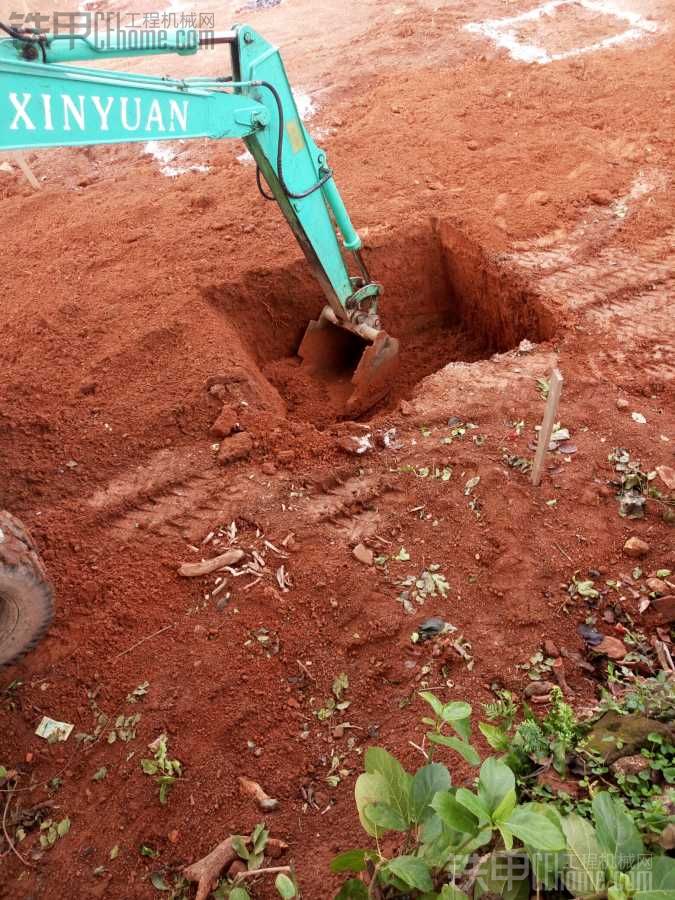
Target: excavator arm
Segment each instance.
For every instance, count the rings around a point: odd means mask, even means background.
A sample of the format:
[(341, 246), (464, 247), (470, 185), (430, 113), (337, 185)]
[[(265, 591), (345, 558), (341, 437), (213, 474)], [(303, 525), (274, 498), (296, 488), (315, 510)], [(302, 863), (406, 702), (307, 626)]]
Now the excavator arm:
[[(324, 292), (327, 303), (318, 321), (310, 323), (298, 353), (314, 371), (340, 368), (340, 357), (347, 352), (345, 333), (367, 346), (352, 378), (351, 395), (346, 398), (346, 410), (353, 415), (365, 411), (388, 392), (398, 361), (398, 342), (382, 330), (376, 307), (381, 286), (371, 280), (361, 254), (362, 243), (351, 222), (324, 153), (315, 144), (302, 123), (279, 51), (251, 28), (243, 24), (224, 34), (207, 37), (202, 43), (196, 30), (171, 33), (161, 46), (127, 47), (123, 33), (104, 45), (80, 35), (46, 35), (2, 26), (9, 36), (0, 42), (0, 149), (18, 149), (204, 138), (242, 138), (256, 162), (259, 188), (278, 203)], [(189, 54), (217, 43), (230, 47), (231, 75), (180, 79), (124, 73), (69, 63), (162, 53)], [(344, 251), (352, 253), (358, 274), (350, 275)], [(337, 239), (335, 224), (342, 236), (343, 248)]]

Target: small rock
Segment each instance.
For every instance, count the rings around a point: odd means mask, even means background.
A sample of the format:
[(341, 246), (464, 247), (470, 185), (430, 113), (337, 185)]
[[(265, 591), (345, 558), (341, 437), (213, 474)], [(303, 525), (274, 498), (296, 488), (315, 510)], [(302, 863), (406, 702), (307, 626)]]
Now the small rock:
[(407, 400), (404, 399), (400, 401), (399, 409), (402, 415), (407, 416), (413, 415), (415, 411), (413, 405)]
[(549, 194), (544, 191), (536, 191), (528, 196), (526, 203), (529, 205), (545, 205), (549, 203), (551, 199)]
[(668, 594), (669, 588), (665, 581), (657, 577), (651, 577), (646, 580), (646, 584), (650, 592), (662, 596)]
[(217, 439), (221, 439), (229, 436), (237, 429), (238, 423), (238, 417), (234, 410), (230, 407), (224, 406), (220, 414), (211, 427), (210, 434)]
[(345, 435), (337, 439), (337, 446), (350, 454), (361, 455), (373, 449), (372, 441), (370, 436), (365, 434), (360, 436), (349, 435)]
[(293, 697), (289, 697), (287, 700), (287, 704), (289, 707), (297, 709), (300, 708), (300, 704), (298, 700), (297, 699)]
[(267, 461), (262, 464), (261, 470), (262, 469), (263, 474), (271, 476), (276, 474), (277, 470), (275, 465), (271, 461)]
[(631, 536), (625, 543), (623, 549), (625, 555), (631, 558), (641, 558), (647, 555), (650, 549), (649, 544), (635, 536)]
[(178, 843), (180, 835), (178, 830), (174, 829), (168, 833), (168, 840), (173, 844)]
[(287, 465), (291, 463), (295, 460), (296, 455), (295, 451), (291, 449), (283, 450), (277, 452), (276, 457), (278, 461), (281, 465)]
[(616, 405), (617, 409), (622, 410), (629, 408), (629, 401), (624, 398), (618, 398), (616, 401)]
[(97, 382), (92, 380), (93, 381), (86, 381), (81, 384), (79, 390), (80, 394), (85, 396), (94, 394), (97, 390), (98, 384)]
[(207, 630), (205, 626), (199, 624), (194, 627), (194, 633), (196, 637), (203, 638), (207, 636)]
[(369, 566), (373, 566), (374, 555), (373, 551), (360, 542), (352, 550), (353, 555), (357, 560), (365, 565)]
[(494, 209), (497, 212), (501, 212), (507, 209), (509, 202), (509, 193), (501, 193), (495, 198)]
[(601, 755), (609, 764), (621, 757), (636, 754), (648, 740), (648, 736), (653, 732), (671, 739), (672, 725), (637, 713), (627, 715), (611, 710), (602, 715), (593, 725), (586, 738), (586, 746)]
[(620, 639), (610, 636), (604, 636), (601, 642), (593, 648), (595, 652), (606, 656), (612, 659), (619, 660), (624, 658), (628, 651), (625, 645)]
[(612, 203), (613, 198), (612, 194), (608, 190), (602, 189), (593, 190), (588, 193), (588, 197), (591, 202), (601, 206), (607, 206)]
[(556, 644), (550, 639), (546, 639), (544, 642), (544, 651), (546, 656), (549, 657), (556, 658), (560, 656), (560, 652)]
[(591, 626), (582, 623), (577, 628), (577, 633), (583, 638), (585, 642), (594, 647), (600, 644), (603, 639), (603, 635)]
[(526, 698), (537, 697), (542, 697), (549, 694), (555, 686), (552, 682), (544, 681), (532, 681), (524, 688), (524, 694)]
[(253, 448), (253, 437), (247, 432), (238, 432), (224, 439), (220, 446), (218, 454), (218, 462), (223, 466), (235, 461), (247, 458), (250, 454)]
[(345, 729), (344, 725), (341, 724), (336, 726), (333, 730), (333, 737), (340, 740), (344, 735)]
[(656, 471), (659, 477), (670, 490), (675, 490), (675, 469), (665, 465), (656, 466)]
[(658, 614), (661, 622), (668, 624), (675, 622), (675, 596), (673, 594), (653, 600), (650, 607)]
[(475, 151), (480, 147), (477, 141), (475, 140), (469, 140), (466, 145), (468, 150)]
[(634, 775), (651, 768), (649, 761), (643, 755), (633, 755), (620, 758), (610, 766), (614, 774), (623, 776)]
[(226, 386), (223, 384), (217, 383), (219, 384), (213, 384), (208, 390), (209, 395), (215, 399), (223, 403), (229, 398), (229, 394)]

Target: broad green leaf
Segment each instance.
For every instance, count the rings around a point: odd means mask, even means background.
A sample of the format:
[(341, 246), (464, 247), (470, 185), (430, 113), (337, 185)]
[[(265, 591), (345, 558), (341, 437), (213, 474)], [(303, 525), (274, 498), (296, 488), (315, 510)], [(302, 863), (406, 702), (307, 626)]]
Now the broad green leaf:
[(69, 832), (71, 824), (70, 819), (66, 817), (58, 823), (56, 827), (57, 834), (60, 838), (64, 836)]
[(490, 757), (483, 762), (480, 771), (478, 785), (478, 795), (491, 814), (498, 808), (502, 801), (511, 791), (515, 792), (515, 776), (511, 769), (504, 763), (494, 757)]
[(514, 841), (513, 838), (513, 833), (509, 830), (508, 826), (502, 823), (497, 826), (500, 834), (504, 843), (506, 850), (511, 851), (513, 848)]
[(426, 810), (437, 792), (449, 790), (452, 782), (447, 768), (439, 763), (431, 763), (417, 770), (413, 777), (410, 792), (410, 817), (413, 822), (420, 822)]
[(171, 890), (170, 886), (165, 880), (163, 876), (160, 872), (155, 872), (151, 874), (151, 882), (153, 886), (158, 890), (163, 892), (167, 892)]
[(454, 701), (447, 704), (442, 707), (441, 717), (445, 722), (449, 723), (470, 718), (472, 712), (472, 708), (468, 703), (461, 701)]
[(494, 811), (493, 810), (492, 818), (495, 823), (503, 823), (508, 819), (515, 808), (517, 802), (516, 791), (512, 790), (507, 793)]
[(334, 857), (330, 864), (330, 868), (333, 873), (339, 873), (347, 871), (356, 872), (365, 871), (367, 856), (372, 851), (353, 849), (344, 852)]
[(380, 773), (363, 773), (357, 779), (355, 786), (355, 800), (362, 827), (371, 837), (375, 837), (378, 833), (377, 825), (370, 821), (365, 811), (366, 807), (379, 802), (388, 802), (390, 794), (386, 781)]
[(644, 852), (644, 845), (634, 821), (623, 802), (618, 798), (613, 797), (609, 792), (604, 791), (595, 795), (592, 802), (592, 809), (597, 838), (600, 845), (612, 857), (614, 869), (625, 871), (637, 862)]
[(478, 728), (484, 736), (491, 747), (498, 751), (506, 751), (510, 745), (508, 734), (502, 729), (491, 724), (480, 722)]
[(449, 723), (455, 732), (465, 741), (469, 742), (471, 737), (471, 721), (470, 716), (466, 718), (453, 720)]
[(335, 896), (334, 900), (368, 900), (368, 891), (365, 884), (361, 881), (357, 879), (350, 879), (343, 884), (340, 890)]
[(471, 792), (464, 788), (460, 788), (456, 791), (455, 800), (467, 809), (482, 823), (489, 821), (490, 817), (490, 812), (480, 798)]
[(629, 896), (620, 886), (613, 885), (608, 888), (607, 893), (607, 900), (629, 900)]
[[(548, 890), (553, 890), (555, 886), (561, 882), (562, 874), (567, 862), (566, 849), (556, 852), (538, 851), (526, 842), (526, 847), (535, 878)], [(555, 827), (562, 831), (561, 818), (556, 808), (549, 804), (539, 803), (523, 804), (521, 808), (538, 812), (550, 820)]]
[(246, 860), (250, 859), (250, 851), (248, 850), (247, 843), (243, 836), (239, 835), (232, 836), (232, 847), (241, 859)]
[(381, 803), (377, 803), (366, 806), (365, 813), (369, 821), (375, 824), (380, 832), (390, 830), (404, 832), (408, 830), (408, 823), (397, 810), (387, 804)]
[(423, 891), (432, 891), (433, 885), (428, 866), (420, 858), (410, 855), (403, 855), (390, 860), (386, 865), (387, 871), (394, 875), (410, 887)]
[(505, 824), (523, 843), (538, 850), (548, 852), (557, 852), (565, 849), (566, 842), (565, 837), (561, 831), (551, 820), (541, 813), (536, 812), (529, 808), (516, 807)]
[(582, 897), (597, 893), (605, 888), (605, 870), (602, 849), (598, 841), (592, 824), (577, 814), (570, 814), (562, 819), (561, 823), (568, 847), (568, 863), (564, 878), (566, 887), (574, 896)]
[(230, 891), (228, 895), (228, 900), (251, 900), (250, 895), (244, 888), (237, 886)]
[(526, 858), (517, 854), (495, 851), (480, 867), (473, 895), (478, 898), (487, 893), (494, 894), (507, 900), (529, 900), (530, 890), (529, 869)]
[(388, 788), (389, 796), (377, 798), (379, 802), (386, 802), (399, 812), (405, 820), (409, 822), (409, 797), (412, 780), (412, 776), (405, 770), (398, 760), (381, 747), (369, 747), (366, 752), (364, 759), (365, 769), (368, 774), (378, 773), (384, 780)]
[(471, 744), (457, 738), (432, 732), (427, 732), (427, 738), (432, 742), (452, 749), (459, 753), (470, 765), (475, 766), (480, 765), (480, 758), (478, 754)]
[(462, 891), (457, 888), (453, 885), (444, 885), (439, 896), (440, 900), (469, 900), (468, 896)]
[(634, 892), (634, 900), (672, 900), (675, 895), (675, 860), (666, 856), (643, 858), (627, 875)]
[(433, 799), (431, 805), (443, 822), (449, 827), (464, 834), (472, 835), (478, 833), (478, 818), (463, 805), (458, 802), (448, 791), (437, 793)]
[(279, 873), (275, 880), (275, 887), (280, 896), (285, 900), (290, 900), (297, 896), (297, 890), (293, 880), (284, 873)]
[(438, 719), (442, 719), (442, 715), (444, 706), (442, 702), (432, 693), (427, 691), (422, 691), (418, 694), (430, 705)]

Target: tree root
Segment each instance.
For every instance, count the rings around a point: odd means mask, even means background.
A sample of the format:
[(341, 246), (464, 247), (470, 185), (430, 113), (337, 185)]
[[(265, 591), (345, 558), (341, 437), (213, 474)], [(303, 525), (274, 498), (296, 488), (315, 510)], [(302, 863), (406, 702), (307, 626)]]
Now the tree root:
[[(234, 836), (229, 836), (212, 850), (208, 855), (187, 867), (182, 872), (189, 881), (197, 883), (197, 892), (195, 900), (207, 900), (211, 891), (215, 889), (222, 872), (230, 867), (235, 860), (239, 858), (233, 846)], [(275, 859), (288, 849), (288, 844), (278, 839), (269, 839), (265, 848), (266, 854)], [(249, 843), (248, 839), (244, 838), (245, 843)]]

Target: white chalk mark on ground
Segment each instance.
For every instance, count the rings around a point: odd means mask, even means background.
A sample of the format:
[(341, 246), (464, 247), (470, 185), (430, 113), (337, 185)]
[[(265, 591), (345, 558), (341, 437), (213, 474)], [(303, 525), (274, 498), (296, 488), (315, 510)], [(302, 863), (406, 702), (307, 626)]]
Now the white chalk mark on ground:
[(167, 177), (175, 177), (192, 172), (208, 172), (210, 167), (204, 164), (176, 165), (172, 164), (180, 152), (172, 143), (152, 140), (146, 143), (143, 148), (143, 153), (151, 156), (160, 163), (160, 170), (161, 174)]
[[(607, 0), (550, 0), (540, 6), (515, 16), (501, 19), (492, 19), (464, 26), (466, 31), (481, 34), (495, 43), (497, 47), (507, 50), (513, 60), (544, 64), (590, 52), (597, 51), (638, 39), (658, 30), (658, 24), (632, 11), (623, 9)], [(521, 40), (518, 35), (519, 28), (546, 16), (553, 16), (560, 7), (577, 5), (592, 13), (612, 17), (627, 25), (625, 30), (587, 45), (556, 53), (550, 52), (544, 47)]]

